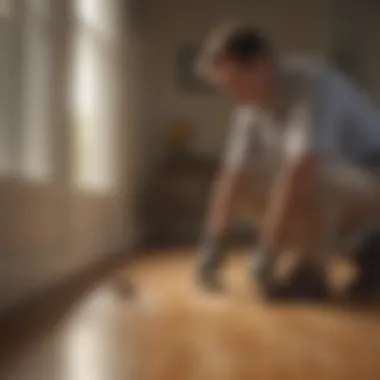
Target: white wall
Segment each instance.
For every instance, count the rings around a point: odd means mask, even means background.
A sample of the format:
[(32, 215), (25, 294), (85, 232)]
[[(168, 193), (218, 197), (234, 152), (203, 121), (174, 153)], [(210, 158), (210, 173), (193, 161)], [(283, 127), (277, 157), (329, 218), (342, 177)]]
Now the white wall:
[(149, 86), (149, 103), (147, 107), (149, 114), (146, 121), (147, 134), (151, 141), (160, 141), (162, 130), (177, 116), (188, 118), (196, 130), (196, 137), (193, 148), (199, 153), (215, 154), (222, 148), (231, 105), (219, 95), (195, 95), (183, 93), (177, 88), (175, 72), (176, 54), (181, 44), (201, 42), (211, 28), (221, 22), (232, 19), (240, 19), (253, 21), (268, 34), (280, 51), (285, 53), (302, 52), (313, 54), (326, 54), (329, 45), (328, 30), (328, 11), (327, 1), (309, 2), (298, 0), (235, 0), (204, 1), (170, 0), (149, 0), (145, 8), (144, 23), (146, 30), (147, 46), (145, 60)]

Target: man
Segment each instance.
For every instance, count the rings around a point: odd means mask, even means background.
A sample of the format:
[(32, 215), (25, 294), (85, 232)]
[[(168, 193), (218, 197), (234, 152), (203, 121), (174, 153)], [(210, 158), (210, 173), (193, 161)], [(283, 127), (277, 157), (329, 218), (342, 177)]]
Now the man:
[[(268, 42), (254, 28), (242, 26), (229, 26), (216, 31), (207, 40), (199, 62), (200, 74), (228, 94), (237, 105), (233, 120), (227, 151), (216, 186), (203, 243), (197, 276), (202, 285), (213, 289), (221, 287), (218, 271), (226, 252), (227, 234), (242, 201), (259, 222), (260, 235), (259, 262), (255, 273), (265, 294), (277, 296), (282, 295), (325, 296), (327, 291), (324, 273), (332, 250), (358, 251), (358, 245), (369, 228), (375, 227), (379, 213), (380, 194), (377, 175), (371, 169), (380, 164), (380, 115), (363, 94), (342, 75), (331, 68), (323, 66), (296, 68), (280, 64)], [(299, 256), (299, 266), (287, 286), (280, 286), (273, 273), (277, 258), (287, 249), (295, 250)], [(363, 281), (373, 284), (379, 273), (374, 273), (374, 259), (370, 249), (372, 259), (366, 259), (355, 289), (362, 289)], [(352, 241), (345, 242), (344, 237), (351, 237)]]

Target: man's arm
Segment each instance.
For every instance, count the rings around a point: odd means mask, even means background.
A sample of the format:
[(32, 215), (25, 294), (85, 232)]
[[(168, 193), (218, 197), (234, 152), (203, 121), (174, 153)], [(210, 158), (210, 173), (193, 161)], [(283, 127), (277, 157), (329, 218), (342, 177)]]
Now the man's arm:
[(228, 246), (227, 242), (229, 230), (235, 215), (235, 211), (241, 179), (241, 174), (240, 170), (233, 170), (225, 169), (219, 177), (215, 185), (207, 221), (206, 230), (202, 240), (201, 251), (200, 265), (198, 269), (198, 276), (203, 286), (214, 288), (219, 288), (220, 284), (218, 278), (218, 271), (223, 262)]
[(247, 156), (249, 151), (251, 131), (253, 127), (254, 115), (242, 112), (237, 114), (237, 117), (232, 127), (232, 132), (228, 145), (226, 155), (223, 161), (221, 171), (217, 178), (212, 196), (210, 207), (206, 223), (206, 233), (204, 237), (210, 246), (222, 244), (227, 236), (233, 222), (235, 216), (246, 166)]
[(213, 193), (207, 223), (207, 233), (217, 238), (224, 236), (228, 233), (234, 218), (239, 195), (242, 182), (243, 170), (240, 168), (229, 170), (228, 168), (219, 175)]

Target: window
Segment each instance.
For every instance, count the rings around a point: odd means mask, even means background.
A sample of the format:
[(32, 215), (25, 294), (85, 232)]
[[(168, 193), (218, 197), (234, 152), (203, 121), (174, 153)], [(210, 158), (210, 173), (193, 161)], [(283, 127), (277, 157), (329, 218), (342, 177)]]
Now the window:
[(118, 0), (78, 0), (74, 2), (75, 24), (73, 58), (72, 97), (74, 154), (74, 182), (77, 187), (95, 190), (107, 190), (113, 187), (115, 183), (115, 163), (116, 155), (115, 151), (117, 102), (117, 86), (118, 76), (117, 71), (120, 48), (118, 38)]
[(52, 140), (53, 124), (53, 116), (54, 64), (54, 38), (52, 10), (53, 2), (49, 0), (25, 0), (25, 20), (23, 30), (24, 52), (22, 85), (23, 93), (22, 103), (23, 107), (21, 135), (20, 159), (21, 163), (20, 168), (23, 177), (44, 181), (50, 178), (53, 173)]

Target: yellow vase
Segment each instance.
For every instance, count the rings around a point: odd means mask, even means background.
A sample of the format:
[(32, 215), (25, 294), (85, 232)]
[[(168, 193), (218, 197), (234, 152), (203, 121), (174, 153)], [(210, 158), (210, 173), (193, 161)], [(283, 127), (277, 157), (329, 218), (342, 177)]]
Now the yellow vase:
[(172, 149), (184, 149), (188, 145), (191, 135), (191, 128), (187, 122), (181, 120), (174, 123), (169, 127), (168, 132), (168, 141)]

